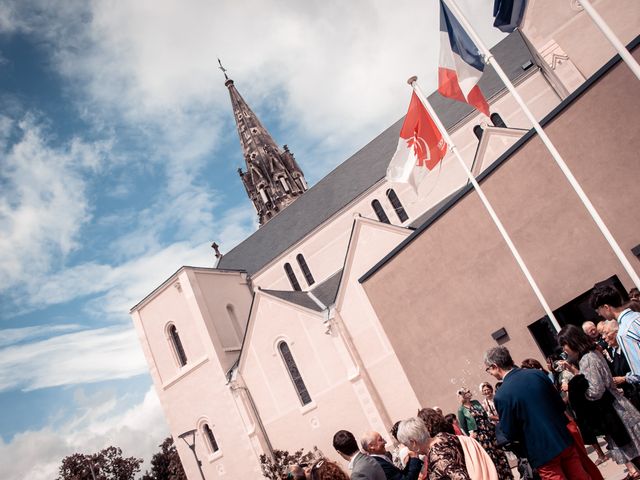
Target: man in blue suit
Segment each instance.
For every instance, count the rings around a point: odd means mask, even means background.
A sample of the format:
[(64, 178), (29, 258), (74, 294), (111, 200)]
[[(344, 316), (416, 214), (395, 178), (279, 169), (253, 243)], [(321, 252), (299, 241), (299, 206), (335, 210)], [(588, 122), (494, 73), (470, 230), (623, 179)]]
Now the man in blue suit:
[(415, 452), (409, 452), (409, 458), (406, 467), (402, 470), (395, 466), (391, 459), (391, 455), (385, 449), (386, 442), (379, 432), (371, 431), (364, 434), (361, 439), (361, 445), (363, 450), (368, 453), (370, 457), (377, 461), (383, 469), (386, 476), (387, 480), (417, 480), (422, 469), (423, 463)]
[(567, 418), (564, 413), (565, 406), (558, 392), (545, 374), (538, 370), (516, 368), (508, 349), (502, 346), (490, 348), (485, 354), (484, 361), (487, 372), (503, 383), (493, 399), (500, 419), (500, 426), (508, 440), (520, 442), (524, 448), (530, 463), (538, 472), (542, 480), (587, 480), (591, 478), (582, 467), (576, 446), (567, 428)]

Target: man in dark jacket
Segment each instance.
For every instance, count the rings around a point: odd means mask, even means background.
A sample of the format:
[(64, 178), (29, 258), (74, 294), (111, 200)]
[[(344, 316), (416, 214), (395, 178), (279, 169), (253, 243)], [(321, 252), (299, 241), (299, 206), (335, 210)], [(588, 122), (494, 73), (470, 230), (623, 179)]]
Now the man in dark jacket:
[(344, 430), (340, 430), (333, 436), (333, 445), (336, 450), (344, 459), (349, 461), (350, 478), (353, 480), (387, 480), (384, 471), (375, 460), (364, 453), (360, 452), (355, 438), (351, 432)]
[(567, 418), (564, 413), (565, 406), (559, 394), (543, 371), (516, 368), (507, 347), (500, 346), (489, 349), (485, 354), (484, 360), (487, 372), (503, 382), (494, 399), (500, 420), (500, 425), (507, 438), (521, 443), (532, 466), (537, 469), (540, 476), (543, 480), (566, 478), (573, 480), (589, 480), (590, 477), (583, 468), (574, 442), (567, 428)]
[(403, 471), (395, 466), (385, 448), (386, 442), (378, 432), (372, 431), (366, 433), (361, 439), (361, 445), (362, 449), (378, 462), (384, 471), (387, 480), (417, 480), (424, 463), (420, 460), (415, 452), (409, 452), (409, 459)]

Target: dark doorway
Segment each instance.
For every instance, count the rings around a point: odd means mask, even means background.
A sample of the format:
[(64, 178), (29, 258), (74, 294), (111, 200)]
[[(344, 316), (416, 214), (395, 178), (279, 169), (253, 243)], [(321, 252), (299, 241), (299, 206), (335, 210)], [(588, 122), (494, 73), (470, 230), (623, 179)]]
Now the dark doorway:
[[(569, 302), (555, 310), (553, 312), (561, 327), (568, 324), (573, 324), (581, 327), (582, 323), (590, 320), (596, 323), (601, 319), (589, 305), (589, 299), (591, 295), (592, 289), (589, 289)], [(530, 332), (545, 357), (555, 352), (559, 347), (557, 341), (557, 335), (553, 326), (546, 315), (528, 326)], [(597, 285), (613, 285), (620, 293), (624, 301), (628, 300), (628, 295), (622, 284), (616, 275), (596, 284)]]

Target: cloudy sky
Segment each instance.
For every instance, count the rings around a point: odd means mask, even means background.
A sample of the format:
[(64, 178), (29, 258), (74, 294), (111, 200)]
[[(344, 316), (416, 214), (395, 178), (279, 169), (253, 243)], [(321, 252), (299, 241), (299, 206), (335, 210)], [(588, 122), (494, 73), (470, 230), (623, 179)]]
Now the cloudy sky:
[[(236, 86), (280, 144), (288, 144), (312, 184), (405, 113), (411, 93), (405, 79), (416, 73), (424, 90), (435, 89), (438, 43), (437, 0), (385, 0), (315, 1), (277, 0), (208, 1), (4, 0), (0, 2), (0, 470), (6, 479), (53, 479), (62, 457), (74, 452), (90, 453), (112, 444), (122, 447), (126, 454), (148, 458), (168, 432), (127, 310), (182, 265), (211, 266), (215, 260), (209, 245), (215, 239), (225, 252), (257, 228), (256, 218), (235, 171), (243, 164), (228, 95), (215, 59), (220, 56)], [(490, 28), (492, 0), (459, 1), (490, 46), (502, 37)]]

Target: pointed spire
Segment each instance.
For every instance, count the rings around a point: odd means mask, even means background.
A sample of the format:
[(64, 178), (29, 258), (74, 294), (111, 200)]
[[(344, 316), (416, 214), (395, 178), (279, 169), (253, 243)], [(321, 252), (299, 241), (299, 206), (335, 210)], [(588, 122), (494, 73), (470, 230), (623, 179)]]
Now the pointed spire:
[(229, 91), (234, 115), (246, 165), (246, 171), (238, 170), (248, 195), (255, 207), (259, 218), (259, 224), (262, 225), (291, 203), (308, 188), (304, 176), (293, 155), (286, 146), (281, 150), (274, 140), (236, 89), (233, 80), (229, 79), (224, 68), (218, 58), (219, 65), (225, 76), (225, 84)]

